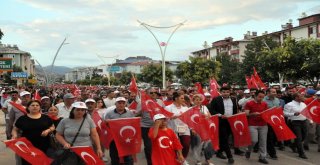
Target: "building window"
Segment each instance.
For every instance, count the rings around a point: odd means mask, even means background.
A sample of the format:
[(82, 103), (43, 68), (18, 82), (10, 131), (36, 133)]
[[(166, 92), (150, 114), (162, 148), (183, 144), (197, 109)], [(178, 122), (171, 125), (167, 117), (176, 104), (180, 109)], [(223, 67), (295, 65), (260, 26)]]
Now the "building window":
[(308, 29), (308, 33), (311, 34), (313, 34), (313, 27), (309, 27)]

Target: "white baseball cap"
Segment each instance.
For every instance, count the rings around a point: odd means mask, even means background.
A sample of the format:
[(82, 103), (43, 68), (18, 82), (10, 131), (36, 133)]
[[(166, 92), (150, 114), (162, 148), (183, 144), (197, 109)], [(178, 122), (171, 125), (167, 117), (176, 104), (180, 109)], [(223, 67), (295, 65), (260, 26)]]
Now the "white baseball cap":
[(90, 98), (86, 100), (85, 99), (85, 103), (92, 102), (96, 103), (96, 101), (94, 99)]
[(31, 93), (27, 91), (24, 91), (20, 92), (20, 97), (23, 97), (25, 95), (31, 95)]
[(320, 90), (316, 92), (315, 95), (320, 95)]
[(204, 94), (207, 98), (207, 96), (211, 96), (211, 94), (207, 92), (204, 93)]
[(87, 107), (85, 103), (83, 102), (74, 102), (72, 105), (72, 107), (79, 108), (87, 109)]
[(248, 89), (247, 88), (244, 92), (244, 94), (250, 94), (250, 90)]
[(116, 102), (121, 101), (126, 101), (124, 102), (128, 101), (123, 97), (117, 97), (116, 100)]
[(153, 121), (155, 121), (159, 119), (165, 119), (167, 117), (162, 114), (156, 114), (155, 116), (154, 114)]
[(41, 100), (46, 99), (51, 99), (47, 96), (43, 96), (42, 98), (41, 96)]

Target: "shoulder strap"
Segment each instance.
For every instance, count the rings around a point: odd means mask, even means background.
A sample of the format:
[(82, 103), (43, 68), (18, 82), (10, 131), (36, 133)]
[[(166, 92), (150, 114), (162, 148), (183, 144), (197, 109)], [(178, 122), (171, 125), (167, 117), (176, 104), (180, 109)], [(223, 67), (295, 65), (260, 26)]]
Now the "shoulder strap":
[(83, 124), (86, 117), (84, 117), (80, 126), (71, 144), (72, 147), (73, 145), (76, 140), (77, 136), (78, 136)]

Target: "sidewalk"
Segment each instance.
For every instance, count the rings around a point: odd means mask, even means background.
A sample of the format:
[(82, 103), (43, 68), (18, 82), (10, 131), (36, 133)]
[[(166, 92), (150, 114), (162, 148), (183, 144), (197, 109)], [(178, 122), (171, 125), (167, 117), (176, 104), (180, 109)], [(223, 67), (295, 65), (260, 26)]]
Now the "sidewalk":
[(2, 112), (0, 112), (0, 141), (1, 139), (0, 146), (0, 164), (5, 165), (13, 165), (15, 164), (15, 160), (13, 152), (10, 149), (6, 148), (5, 144), (2, 141), (6, 140), (5, 128), (5, 124), (4, 113)]

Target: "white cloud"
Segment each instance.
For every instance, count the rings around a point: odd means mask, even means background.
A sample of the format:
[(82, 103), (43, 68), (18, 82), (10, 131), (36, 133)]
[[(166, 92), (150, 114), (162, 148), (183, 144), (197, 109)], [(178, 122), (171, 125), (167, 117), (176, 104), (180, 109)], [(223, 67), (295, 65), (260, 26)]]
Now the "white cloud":
[[(32, 21), (16, 22), (14, 20), (6, 21), (0, 21), (2, 28), (5, 33), (4, 39), (11, 36), (17, 40), (16, 42), (22, 49), (30, 52), (33, 56), (41, 61), (46, 65), (51, 63), (51, 58), (66, 35), (70, 44), (63, 47), (62, 52), (64, 60), (56, 62), (79, 63), (79, 65), (84, 63), (89, 64), (90, 58), (97, 60), (96, 53), (100, 53), (111, 56), (119, 53), (123, 57), (141, 55), (148, 55), (159, 60), (159, 51), (154, 40), (147, 30), (139, 24), (136, 20), (140, 20), (149, 24), (157, 26), (170, 26), (181, 22), (187, 20), (185, 24), (178, 32), (184, 36), (188, 36), (189, 43), (182, 39), (174, 38), (173, 42), (174, 46), (169, 48), (169, 54), (177, 54), (177, 56), (169, 56), (168, 59), (181, 59), (181, 54), (188, 56), (195, 46), (194, 42), (198, 40), (196, 34), (200, 34), (200, 31), (209, 30), (227, 25), (240, 24), (252, 20), (277, 19), (289, 19), (288, 16), (296, 10), (298, 3), (317, 2), (317, 0), (247, 0), (243, 1), (237, 0), (165, 0), (160, 1), (150, 0), (57, 0), (19, 0), (19, 2), (31, 7), (41, 13), (50, 13), (51, 17), (46, 19), (35, 16)], [(154, 29), (159, 37), (161, 41), (165, 41), (173, 29), (162, 30)], [(195, 44), (200, 46), (203, 42), (199, 42)], [(230, 34), (223, 34), (227, 36)]]

